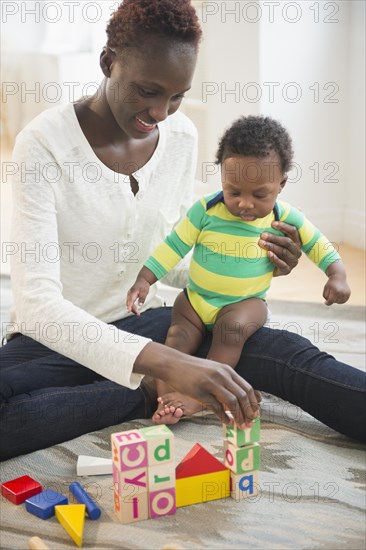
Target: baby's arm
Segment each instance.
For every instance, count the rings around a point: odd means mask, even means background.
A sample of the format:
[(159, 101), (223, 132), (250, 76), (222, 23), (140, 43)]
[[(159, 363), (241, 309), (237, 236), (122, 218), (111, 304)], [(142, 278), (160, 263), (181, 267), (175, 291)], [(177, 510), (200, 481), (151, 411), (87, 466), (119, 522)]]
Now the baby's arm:
[[(140, 313), (137, 307), (142, 305), (143, 305), (147, 296), (151, 285), (155, 283), (158, 279), (151, 270), (144, 266), (139, 272), (135, 282), (132, 287), (128, 290), (126, 301), (127, 311), (135, 313), (139, 317)], [(138, 299), (138, 306), (134, 302)]]
[(335, 303), (342, 304), (347, 302), (351, 294), (351, 291), (346, 279), (346, 271), (343, 263), (341, 260), (337, 260), (328, 267), (325, 272), (328, 277), (328, 280), (323, 291), (323, 296), (325, 300), (325, 304), (329, 306)]

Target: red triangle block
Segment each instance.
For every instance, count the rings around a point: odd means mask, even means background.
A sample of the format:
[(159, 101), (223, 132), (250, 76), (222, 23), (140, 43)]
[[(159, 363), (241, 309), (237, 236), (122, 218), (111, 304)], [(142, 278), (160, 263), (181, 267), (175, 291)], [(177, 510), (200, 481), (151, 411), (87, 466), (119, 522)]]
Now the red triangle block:
[(224, 464), (223, 464), (198, 443), (197, 442), (177, 466), (176, 469), (176, 479), (177, 479), (210, 473), (226, 470), (227, 469)]

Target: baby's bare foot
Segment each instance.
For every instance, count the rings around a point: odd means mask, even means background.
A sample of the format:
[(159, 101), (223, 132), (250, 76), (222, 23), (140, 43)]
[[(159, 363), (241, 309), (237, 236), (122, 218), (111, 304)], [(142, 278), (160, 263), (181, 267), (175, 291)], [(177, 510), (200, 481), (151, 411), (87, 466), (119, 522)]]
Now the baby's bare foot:
[(158, 397), (158, 408), (152, 417), (153, 423), (158, 424), (176, 424), (184, 414), (183, 408), (183, 404), (179, 401), (173, 400), (169, 400), (169, 402), (165, 402), (166, 396), (172, 394), (168, 394), (163, 397)]

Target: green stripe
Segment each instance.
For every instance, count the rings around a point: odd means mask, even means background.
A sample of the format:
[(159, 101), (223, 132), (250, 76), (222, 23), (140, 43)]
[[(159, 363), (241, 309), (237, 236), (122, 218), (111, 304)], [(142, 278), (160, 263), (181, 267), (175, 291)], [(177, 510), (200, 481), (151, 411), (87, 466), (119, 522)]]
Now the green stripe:
[(214, 248), (211, 249), (199, 243), (194, 248), (193, 258), (199, 266), (210, 272), (218, 275), (239, 278), (249, 278), (264, 275), (273, 271), (273, 265), (267, 257), (261, 258), (248, 258), (238, 256), (240, 254), (233, 256), (217, 253)]
[(200, 201), (197, 201), (197, 202), (193, 204), (191, 208), (187, 211), (187, 216), (193, 225), (196, 229), (201, 230), (202, 228), (202, 222), (204, 218), (206, 215), (206, 211), (203, 205)]
[(301, 248), (306, 254), (310, 254), (309, 253), (316, 243), (321, 236), (322, 238), (322, 234), (317, 228), (316, 231), (314, 235), (310, 241), (305, 245), (301, 246)]
[(170, 235), (165, 238), (164, 242), (177, 254), (182, 258), (191, 250), (192, 246), (187, 245), (178, 235), (174, 230)]
[[(221, 218), (215, 215), (211, 215), (207, 217), (204, 226), (204, 230), (222, 234), (238, 236), (252, 237), (259, 238), (260, 234), (264, 232), (270, 232), (281, 236), (283, 233), (272, 228), (271, 226), (267, 227), (258, 227), (248, 224), (241, 220), (235, 221), (229, 221)], [(215, 210), (215, 206), (214, 208), (211, 210)]]
[(336, 261), (341, 259), (341, 258), (337, 251), (334, 248), (334, 250), (325, 256), (318, 265), (321, 270), (325, 272), (330, 265)]
[(232, 296), (223, 294), (213, 293), (194, 283), (190, 277), (189, 279), (188, 287), (193, 291), (199, 294), (201, 298), (211, 305), (220, 308), (231, 303), (235, 303), (249, 298), (256, 297), (262, 299), (264, 299), (270, 287), (269, 286), (260, 292), (244, 296)]
[(151, 256), (147, 260), (144, 264), (147, 268), (151, 270), (158, 279), (160, 279), (165, 276), (167, 272), (162, 266), (155, 258)]
[(282, 206), (280, 202), (277, 203), (280, 208), (281, 216), (280, 214), (281, 221), (283, 221), (288, 224), (293, 225), (298, 229), (303, 225), (305, 217), (304, 214), (295, 208), (291, 206), (289, 211), (287, 217), (286, 217), (282, 219), (282, 217), (285, 213), (285, 209), (283, 205)]

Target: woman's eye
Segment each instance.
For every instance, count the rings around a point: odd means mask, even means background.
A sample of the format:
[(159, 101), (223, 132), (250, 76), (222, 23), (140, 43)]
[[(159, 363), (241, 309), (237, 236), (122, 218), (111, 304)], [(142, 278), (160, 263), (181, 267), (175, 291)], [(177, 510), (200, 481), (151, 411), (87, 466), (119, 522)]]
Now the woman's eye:
[(174, 102), (175, 101), (179, 101), (182, 100), (185, 96), (184, 94), (179, 94), (173, 97)]
[(156, 95), (156, 92), (154, 91), (147, 90), (140, 87), (137, 87), (138, 92), (141, 96), (146, 97), (152, 97)]

